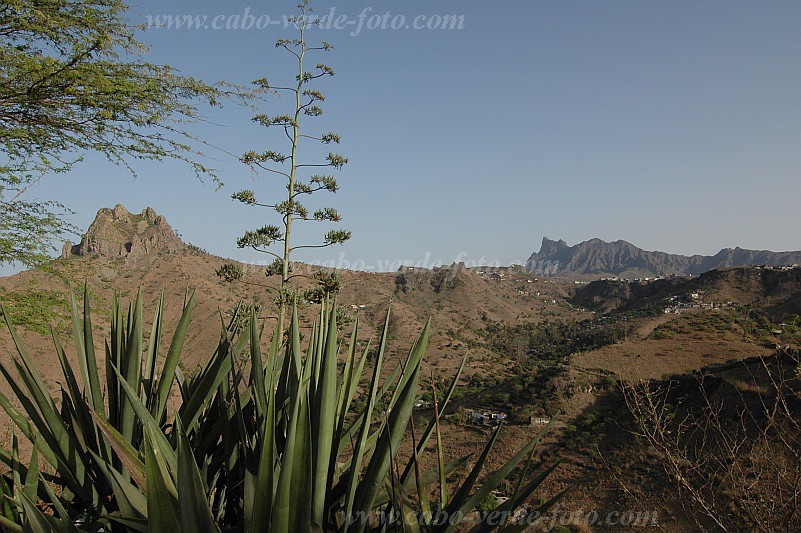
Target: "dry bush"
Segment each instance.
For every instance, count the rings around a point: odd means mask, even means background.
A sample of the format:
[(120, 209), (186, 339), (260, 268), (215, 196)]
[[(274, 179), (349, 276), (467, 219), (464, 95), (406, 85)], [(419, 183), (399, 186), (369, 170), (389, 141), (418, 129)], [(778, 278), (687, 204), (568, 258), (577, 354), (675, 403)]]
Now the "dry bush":
[[(799, 354), (785, 352), (771, 357), (755, 358), (714, 374), (695, 374), (680, 380), (622, 384), (626, 404), (635, 421), (635, 434), (643, 442), (670, 479), (684, 509), (699, 528), (720, 530), (801, 531), (801, 514), (798, 509), (801, 486), (801, 404), (799, 370)], [(746, 374), (734, 380), (729, 373)]]

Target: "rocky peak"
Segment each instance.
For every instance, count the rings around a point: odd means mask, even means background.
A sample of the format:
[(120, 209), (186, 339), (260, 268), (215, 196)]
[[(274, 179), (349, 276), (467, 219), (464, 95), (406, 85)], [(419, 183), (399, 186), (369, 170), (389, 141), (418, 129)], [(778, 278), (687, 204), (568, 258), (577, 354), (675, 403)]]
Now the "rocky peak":
[(552, 240), (547, 237), (543, 237), (541, 246), (539, 254), (544, 255), (555, 254), (560, 252), (569, 248), (565, 241), (561, 239), (557, 241)]
[(123, 205), (119, 204), (112, 209), (104, 208), (99, 210), (94, 220), (78, 245), (65, 244), (62, 256), (72, 255), (83, 256), (93, 255), (110, 258), (122, 258), (128, 261), (135, 261), (155, 252), (175, 252), (185, 246), (164, 218), (149, 207), (139, 214), (132, 214)]

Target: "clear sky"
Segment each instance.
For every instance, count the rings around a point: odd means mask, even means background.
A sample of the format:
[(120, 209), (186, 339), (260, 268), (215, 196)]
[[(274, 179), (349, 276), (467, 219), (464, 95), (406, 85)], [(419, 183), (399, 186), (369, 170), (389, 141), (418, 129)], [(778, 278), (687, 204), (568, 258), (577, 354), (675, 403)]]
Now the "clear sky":
[[(341, 190), (332, 200), (354, 237), (346, 246), (300, 256), (307, 261), (344, 257), (376, 269), (380, 261), (479, 259), (504, 263), (524, 261), (546, 235), (573, 243), (595, 237), (628, 240), (643, 248), (688, 254), (712, 254), (724, 247), (801, 250), (801, 38), (801, 1), (610, 1), (454, 0), (422, 1), (345, 0), (316, 2), (318, 14), (337, 13), (357, 22), (360, 13), (402, 15), (410, 22), (420, 15), (464, 15), (462, 30), (361, 29), (321, 30), (318, 34), (337, 48), (323, 57), (338, 73), (319, 87), (328, 97), (319, 129), (342, 134), (341, 151), (352, 161), (341, 175)], [(187, 168), (172, 164), (139, 164), (137, 178), (92, 157), (70, 174), (52, 178), (38, 187), (37, 196), (58, 199), (77, 211), (72, 222), (85, 229), (99, 208), (123, 202), (132, 211), (154, 206), (186, 240), (221, 255), (249, 261), (261, 257), (235, 249), (235, 239), (247, 228), (275, 220), (270, 213), (249, 209), (228, 199), (232, 191), (246, 187), (265, 194), (280, 191), (269, 176), (250, 177), (247, 167), (219, 153), (223, 190), (198, 182)], [(286, 55), (272, 46), (277, 37), (290, 37), (280, 24), (260, 30), (164, 29), (141, 34), (152, 49), (149, 58), (210, 81), (248, 82), (263, 75), (276, 82), (291, 77)], [(250, 123), (248, 111), (232, 105), (192, 132), (233, 153), (279, 147), (268, 133)], [(136, 22), (158, 14), (238, 15), (249, 6), (251, 15), (277, 18), (292, 12), (295, 2), (138, 1), (133, 8)], [(282, 102), (273, 100), (261, 106), (270, 114), (283, 112)]]

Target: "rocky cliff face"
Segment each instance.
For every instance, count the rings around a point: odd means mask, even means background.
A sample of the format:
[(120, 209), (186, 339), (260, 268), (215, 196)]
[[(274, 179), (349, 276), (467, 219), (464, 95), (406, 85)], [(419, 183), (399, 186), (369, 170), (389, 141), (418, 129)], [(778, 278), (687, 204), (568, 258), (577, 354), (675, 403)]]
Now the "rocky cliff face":
[(544, 237), (540, 251), (531, 255), (527, 263), (527, 271), (538, 273), (544, 273), (559, 276), (607, 276), (642, 277), (699, 275), (714, 269), (738, 266), (760, 265), (775, 266), (801, 264), (801, 252), (778, 252), (747, 250), (739, 248), (722, 250), (714, 256), (705, 256), (699, 255), (687, 256), (654, 251), (645, 251), (625, 241), (606, 242), (595, 238), (570, 247), (563, 240), (555, 241)]
[(66, 242), (61, 257), (72, 255), (83, 256), (99, 256), (109, 258), (122, 258), (128, 261), (136, 261), (150, 254), (160, 252), (175, 253), (185, 246), (169, 225), (164, 217), (159, 215), (150, 206), (139, 214), (132, 214), (123, 205), (118, 205), (111, 209), (106, 208), (99, 210), (95, 219), (78, 245)]

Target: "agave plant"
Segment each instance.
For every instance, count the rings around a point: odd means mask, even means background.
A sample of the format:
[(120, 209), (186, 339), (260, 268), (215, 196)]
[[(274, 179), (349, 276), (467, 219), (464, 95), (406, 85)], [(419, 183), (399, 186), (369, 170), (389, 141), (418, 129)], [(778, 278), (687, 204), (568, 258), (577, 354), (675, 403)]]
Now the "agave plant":
[[(340, 337), (333, 302), (321, 304), (319, 317), (304, 340), (295, 308), (287, 332), (274, 332), (266, 353), (262, 353), (262, 328), (253, 313), (246, 328), (236, 336), (223, 325), (218, 346), (190, 377), (178, 368), (195, 299), (189, 296), (168, 348), (163, 342), (164, 296), (156, 309), (146, 350), (141, 292), (124, 313), (118, 298), (114, 297), (110, 335), (105, 345), (105, 381), (101, 384), (90, 313), (89, 293), (84, 291), (82, 320), (72, 295), (72, 334), (80, 373), (76, 374), (55, 331), (52, 337), (64, 377), (56, 399), (52, 396), (0, 305), (17, 351), (11, 362), (17, 377), (3, 365), (0, 369), (23, 409), (19, 411), (0, 393), (0, 403), (21, 435), (31, 442), (33, 451), (27, 465), (20, 460), (16, 436), (10, 451), (0, 449), (0, 459), (10, 471), (0, 478), (0, 526), (10, 531), (295, 531), (453, 530), (519, 467), (514, 492), (498, 510), (507, 519), (524, 504), (556, 465), (530, 476), (533, 452), (544, 430), (498, 470), (478, 481), (498, 435), (497, 429), (458, 486), (448, 487), (447, 475), (466, 464), (468, 457), (445, 461), (439, 415), (447, 408), (465, 362), (436, 406), (435, 417), (420, 431), (414, 427), (413, 413), (429, 331), (427, 323), (404, 362), (388, 373), (383, 371), (389, 314), (376, 348), (359, 349), (357, 320), (346, 344)], [(434, 434), (438, 466), (432, 471), (422, 472), (421, 461)], [(399, 452), (402, 440), (412, 435), (411, 456), (402, 462)], [(544, 513), (562, 493), (521, 516)], [(510, 518), (497, 524), (512, 532), (526, 527)], [(481, 532), (495, 527), (479, 520), (472, 529)]]

